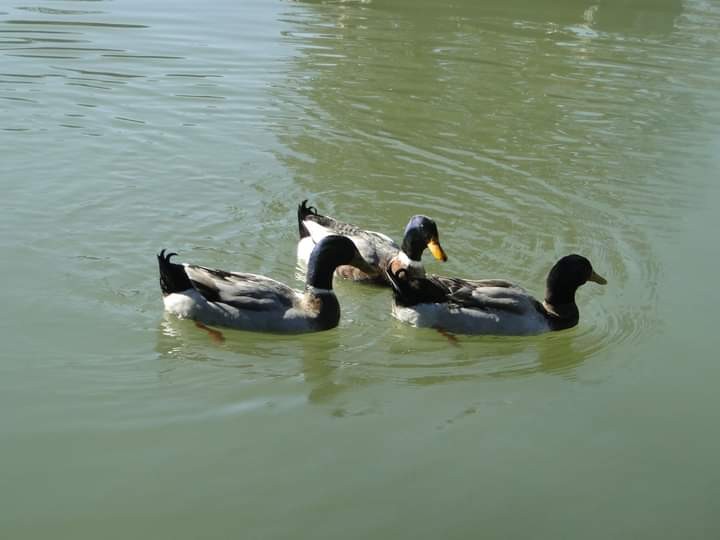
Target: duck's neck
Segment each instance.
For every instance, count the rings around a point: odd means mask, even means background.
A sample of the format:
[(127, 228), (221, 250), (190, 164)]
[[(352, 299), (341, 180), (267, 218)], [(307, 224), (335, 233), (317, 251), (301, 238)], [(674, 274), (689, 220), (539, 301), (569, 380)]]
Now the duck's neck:
[(425, 270), (420, 260), (412, 260), (402, 249), (394, 258), (391, 263), (391, 268), (393, 272), (397, 272), (399, 269), (403, 268), (410, 272), (413, 277), (425, 277)]
[(333, 328), (339, 323), (340, 315), (340, 307), (337, 299), (332, 289), (333, 274), (338, 265), (332, 258), (332, 253), (321, 251), (315, 251), (311, 254), (308, 265), (304, 298), (305, 309), (309, 312), (314, 314), (317, 330), (323, 330)]
[(554, 291), (547, 289), (543, 306), (547, 313), (548, 320), (551, 326), (552, 330), (562, 330), (576, 326), (579, 320), (579, 311), (575, 301), (575, 290), (559, 291)]
[(415, 234), (406, 234), (401, 245), (401, 250), (410, 260), (419, 262), (426, 247), (426, 243), (422, 238)]
[(332, 291), (332, 286), (333, 274), (337, 266), (330, 258), (329, 253), (315, 250), (311, 255), (308, 264), (306, 279), (306, 286), (319, 290), (323, 290)]

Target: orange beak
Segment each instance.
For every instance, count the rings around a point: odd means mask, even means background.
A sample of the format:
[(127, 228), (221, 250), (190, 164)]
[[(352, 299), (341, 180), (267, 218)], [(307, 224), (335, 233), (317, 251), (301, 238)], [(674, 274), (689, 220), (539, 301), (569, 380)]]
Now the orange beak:
[(435, 258), (435, 259), (443, 262), (447, 261), (447, 256), (437, 239), (433, 239), (428, 242), (427, 246), (432, 254)]

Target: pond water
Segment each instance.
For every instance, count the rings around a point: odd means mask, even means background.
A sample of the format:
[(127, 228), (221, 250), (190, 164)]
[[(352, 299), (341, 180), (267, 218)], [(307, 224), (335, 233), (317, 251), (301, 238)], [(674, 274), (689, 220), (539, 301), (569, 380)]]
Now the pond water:
[[(6, 1), (0, 5), (0, 266), (4, 278), (0, 368), (0, 535), (4, 538), (396, 538), (711, 538), (720, 536), (719, 485), (717, 282), (720, 187), (720, 4), (698, 0), (552, 0), (302, 2), (280, 1)], [(448, 263), (424, 259), (429, 271), (449, 275), (511, 278), (541, 296), (547, 270), (563, 253), (582, 252), (609, 283), (579, 289), (580, 325), (569, 331), (529, 338), (460, 337), (456, 345), (435, 331), (405, 327), (391, 317), (388, 290), (337, 282), (343, 315), (337, 330), (294, 338), (228, 331), (218, 345), (191, 323), (163, 315), (155, 255), (162, 247), (178, 251), (182, 260), (219, 268), (262, 273), (301, 287), (295, 271), (296, 205), (305, 197), (322, 212), (399, 238), (410, 215), (423, 212), (437, 220)]]

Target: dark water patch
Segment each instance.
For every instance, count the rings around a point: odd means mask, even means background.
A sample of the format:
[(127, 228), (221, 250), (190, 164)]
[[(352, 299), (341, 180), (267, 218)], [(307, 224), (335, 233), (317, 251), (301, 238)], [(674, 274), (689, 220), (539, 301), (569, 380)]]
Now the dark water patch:
[(44, 37), (40, 38), (36, 37), (29, 38), (32, 42), (41, 43), (90, 43), (90, 40), (82, 39), (56, 38), (50, 38)]
[(32, 12), (34, 12), (52, 15), (75, 15), (98, 14), (104, 13), (103, 11), (95, 10), (76, 10), (60, 9), (37, 6), (19, 6), (14, 9)]
[(121, 79), (137, 79), (144, 78), (144, 75), (139, 75), (122, 73), (107, 71), (102, 71), (88, 70), (56, 67), (55, 69), (58, 69), (72, 72), (84, 75), (95, 75), (106, 76)]
[(221, 100), (226, 100), (227, 98), (223, 96), (203, 95), (181, 94), (175, 94), (175, 97), (194, 99), (198, 99)]
[(67, 77), (66, 79), (69, 81), (81, 81), (93, 83), (101, 83), (110, 84), (116, 86), (121, 86), (127, 84), (127, 80), (117, 80), (119, 79), (110, 80), (97, 78), (85, 77)]
[(38, 30), (34, 29), (30, 31), (24, 30), (4, 29), (0, 28), (0, 34), (5, 33), (20, 33), (27, 34), (25, 33), (40, 34), (54, 34), (77, 35), (81, 35), (80, 32), (52, 30)]
[(7, 54), (5, 55), (11, 57), (28, 58), (32, 58), (55, 59), (70, 59), (72, 60), (81, 58), (76, 56), (49, 55), (21, 54)]
[(72, 255), (68, 257), (76, 258), (81, 260), (96, 261), (98, 262), (103, 261), (109, 261), (112, 259), (109, 257), (104, 257), (88, 255)]
[(91, 22), (83, 21), (58, 21), (36, 20), (5, 20), (7, 21), (0, 21), (5, 24), (17, 25), (42, 26), (72, 26), (87, 27), (110, 28), (135, 28), (139, 29), (144, 28), (149, 28), (149, 26), (140, 24), (118, 23)]
[(134, 119), (129, 118), (120, 116), (116, 116), (115, 119), (127, 122), (136, 124), (145, 125), (146, 123), (145, 121)]
[(34, 103), (32, 104), (39, 103), (37, 102), (39, 101), (28, 98), (9, 96), (0, 96), (0, 99), (6, 99), (4, 100), (23, 102), (30, 103)]
[(186, 58), (181, 56), (157, 55), (149, 55), (129, 54), (123, 53), (121, 54), (103, 54), (100, 56), (111, 58), (139, 59), (157, 59), (178, 60), (182, 60)]
[(94, 89), (107, 90), (112, 90), (112, 88), (110, 87), (92, 84), (88, 83), (74, 82), (69, 82), (68, 81), (67, 86), (73, 86), (90, 88)]
[(31, 74), (6, 73), (0, 73), (0, 76), (12, 77), (37, 79), (49, 77), (61, 77), (61, 75), (49, 74), (39, 74), (35, 75)]
[(65, 51), (80, 52), (84, 51), (89, 52), (102, 52), (106, 51), (111, 52), (121, 52), (121, 49), (108, 49), (88, 47), (60, 47), (38, 46), (32, 47), (16, 47), (11, 50), (29, 50), (52, 51)]
[(186, 78), (203, 78), (201, 79), (210, 78), (222, 78), (223, 75), (214, 74), (210, 75), (199, 74), (185, 73), (169, 73), (164, 75), (167, 77)]

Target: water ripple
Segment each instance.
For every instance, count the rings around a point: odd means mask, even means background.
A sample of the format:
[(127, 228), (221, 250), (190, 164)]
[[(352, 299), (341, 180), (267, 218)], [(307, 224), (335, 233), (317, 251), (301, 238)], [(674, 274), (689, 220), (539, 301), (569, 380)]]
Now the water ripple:
[(148, 26), (141, 24), (119, 23), (96, 22), (82, 21), (50, 20), (5, 20), (0, 22), (6, 24), (35, 26), (33, 25), (48, 26), (72, 26), (85, 27), (108, 28), (148, 28)]
[[(0, 100), (7, 105), (2, 129), (19, 155), (6, 170), (14, 207), (2, 219), (22, 219), (24, 235), (17, 248), (44, 267), (58, 268), (46, 311), (61, 310), (80, 347), (95, 347), (93, 354), (34, 355), (36, 365), (60, 380), (80, 380), (76, 404), (88, 405), (81, 394), (88, 386), (118, 424), (198, 421), (271, 407), (296, 407), (301, 403), (336, 404), (358, 389), (389, 384), (412, 387), (508, 377), (556, 375), (580, 379), (603, 363), (632, 361), (632, 350), (667, 330), (658, 313), (670, 269), (662, 268), (661, 254), (703, 195), (686, 180), (688, 164), (702, 160), (715, 112), (717, 20), (690, 2), (679, 19), (671, 9), (653, 28), (628, 29), (604, 16), (605, 3), (592, 13), (527, 8), (521, 20), (491, 13), (481, 18), (469, 2), (429, 20), (419, 10), (391, 17), (377, 4), (293, 2), (272, 23), (238, 17), (226, 21), (148, 12), (146, 19), (127, 19), (112, 2), (89, 22), (70, 12), (27, 10), (27, 19), (0, 20), (3, 64)], [(337, 284), (343, 315), (340, 328), (315, 336), (272, 337), (229, 331), (220, 345), (190, 323), (162, 318), (153, 253), (168, 243), (191, 262), (263, 273), (294, 284), (295, 204), (308, 196), (321, 211), (400, 238), (409, 216), (422, 212), (435, 218), (450, 259), (445, 265), (425, 258), (430, 272), (469, 277), (504, 277), (519, 282), (540, 297), (548, 268), (563, 253), (583, 252), (609, 281), (607, 288), (583, 287), (577, 295), (581, 316), (578, 328), (551, 335), (517, 339), (459, 336), (456, 343), (435, 331), (410, 329), (391, 318), (388, 291)], [(102, 330), (88, 337), (82, 323)]]

